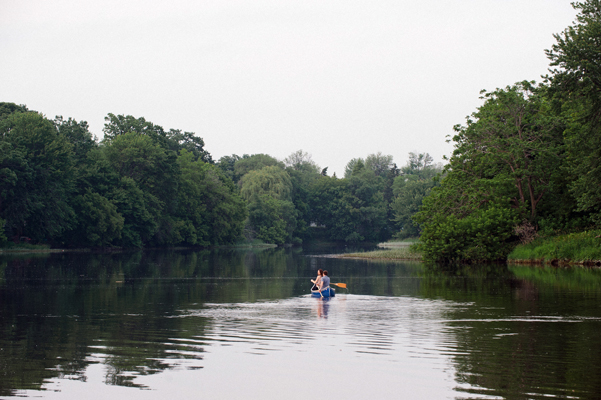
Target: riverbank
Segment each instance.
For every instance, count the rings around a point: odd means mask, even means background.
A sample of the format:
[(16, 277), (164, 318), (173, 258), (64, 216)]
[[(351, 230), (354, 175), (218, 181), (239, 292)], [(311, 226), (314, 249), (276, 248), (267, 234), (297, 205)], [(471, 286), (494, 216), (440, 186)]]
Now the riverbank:
[(518, 245), (508, 256), (508, 263), (513, 264), (532, 264), (540, 265), (544, 264), (559, 265), (572, 265), (601, 266), (601, 229), (547, 237), (541, 237), (528, 244)]
[(349, 253), (335, 255), (338, 258), (352, 258), (376, 260), (389, 260), (412, 261), (422, 261), (422, 254), (418, 252), (410, 246), (416, 242), (387, 242), (377, 245), (383, 250), (376, 250), (367, 252)]
[[(568, 265), (601, 266), (601, 229), (554, 236), (540, 237), (528, 244), (517, 245), (508, 256), (507, 263), (522, 265)], [(338, 258), (349, 258), (379, 260), (402, 260), (422, 261), (422, 255), (415, 248), (416, 241), (407, 241), (403, 242), (385, 242), (378, 245), (383, 250), (378, 250), (366, 252), (339, 254), (334, 256)]]
[[(113, 252), (137, 250), (156, 250), (157, 248), (150, 247), (136, 248), (109, 247), (103, 248), (68, 248), (64, 249), (60, 248), (52, 248), (46, 245), (18, 244), (2, 248), (0, 246), (0, 254), (27, 253), (49, 253), (72, 252), (87, 252), (96, 251)], [(262, 242), (258, 240), (252, 241), (242, 241), (236, 244), (205, 247), (207, 249), (213, 248), (218, 249), (254, 249), (277, 248), (279, 245)], [(176, 246), (174, 247), (167, 247), (162, 249), (176, 250), (187, 249), (199, 249), (199, 246)]]
[(5, 253), (41, 253), (58, 252), (62, 252), (65, 250), (59, 249), (51, 249), (49, 245), (36, 245), (24, 243), (17, 244), (9, 243), (7, 247), (0, 247), (0, 254)]

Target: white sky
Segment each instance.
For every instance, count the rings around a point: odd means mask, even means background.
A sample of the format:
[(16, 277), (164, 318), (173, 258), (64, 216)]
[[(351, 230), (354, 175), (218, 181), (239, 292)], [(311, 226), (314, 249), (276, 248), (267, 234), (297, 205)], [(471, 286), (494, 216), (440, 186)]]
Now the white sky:
[(405, 165), (409, 151), (428, 152), (438, 161), (453, 148), (444, 138), (480, 105), (479, 90), (506, 86), (522, 80), (538, 80), (547, 71), (548, 61), (543, 52), (555, 42), (552, 35), (566, 29), (576, 14), (568, 0), (235, 0), (0, 0), (0, 101), (21, 103), (54, 119), (55, 114), (89, 122), (92, 132), (101, 139), (105, 115), (109, 112), (143, 117), (160, 126), (194, 132), (205, 140), (207, 149), (217, 161), (222, 155), (266, 153), (280, 159), (299, 149), (309, 152), (320, 166), (341, 177), (348, 160), (380, 151), (394, 156), (396, 164)]

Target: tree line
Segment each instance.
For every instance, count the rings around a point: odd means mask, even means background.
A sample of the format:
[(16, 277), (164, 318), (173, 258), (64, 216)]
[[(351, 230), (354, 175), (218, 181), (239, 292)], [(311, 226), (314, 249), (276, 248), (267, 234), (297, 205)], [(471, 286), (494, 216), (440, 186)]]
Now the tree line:
[(376, 154), (350, 160), (341, 179), (318, 166), (302, 149), (283, 160), (264, 154), (226, 156), (214, 161), (198, 135), (175, 129), (166, 130), (142, 118), (110, 114), (105, 118), (104, 137), (100, 142), (89, 131), (87, 122), (56, 117), (53, 121), (20, 105), (0, 102), (0, 227), (0, 242), (25, 241), (62, 246), (90, 247), (209, 246), (256, 240), (277, 244), (296, 243), (315, 238), (350, 242), (386, 240), (390, 238), (421, 237), (421, 249), (426, 259), (441, 261), (462, 259), (503, 260), (516, 244), (529, 242), (538, 236), (581, 231), (601, 226), (601, 0), (589, 0), (572, 4), (579, 11), (574, 24), (555, 36), (556, 42), (546, 53), (551, 66), (542, 83), (523, 81), (498, 90), (481, 92), (483, 104), (461, 125), (454, 126), (454, 150), (443, 170), (427, 153), (410, 155), (408, 164), (399, 169), (390, 155)]
[(552, 235), (598, 228), (601, 222), (601, 2), (597, 0), (572, 3), (578, 14), (574, 24), (555, 36), (556, 43), (546, 53), (550, 62), (549, 72), (540, 83), (524, 81), (498, 90), (481, 92), (483, 103), (462, 125), (455, 126), (454, 151), (445, 168), (445, 176), (439, 187), (433, 189), (413, 219), (422, 228), (421, 246), (426, 258), (439, 261), (459, 260), (503, 260), (517, 243), (527, 243), (541, 235)]
[(411, 219), (423, 197), (435, 184), (430, 178), (442, 169), (426, 154), (411, 154), (409, 165), (399, 170), (390, 156), (379, 153), (351, 160), (342, 179), (330, 175), (313, 162), (309, 154), (300, 150), (282, 160), (263, 154), (226, 156), (214, 162), (201, 138), (192, 133), (174, 129), (167, 130), (147, 120), (127, 115), (106, 115), (102, 141), (92, 135), (86, 122), (57, 117), (53, 120), (15, 103), (0, 103), (0, 227), (0, 243), (21, 242), (41, 243), (59, 247), (141, 247), (225, 245), (256, 240), (274, 244), (297, 243), (314, 238), (348, 242), (385, 240), (393, 236), (414, 236), (418, 229)]

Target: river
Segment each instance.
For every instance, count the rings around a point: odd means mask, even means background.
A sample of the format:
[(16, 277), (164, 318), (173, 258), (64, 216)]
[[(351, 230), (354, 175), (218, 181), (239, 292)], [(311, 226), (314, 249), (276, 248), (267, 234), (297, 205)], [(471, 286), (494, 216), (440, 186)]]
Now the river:
[[(410, 262), (379, 262), (330, 258), (323, 254), (356, 250), (315, 245), (298, 248), (198, 251), (186, 250), (0, 255), (0, 398), (87, 399), (123, 398), (134, 399), (303, 399), (325, 397), (349, 399), (533, 399), (552, 398), (601, 399), (601, 270), (585, 268), (470, 266), (454, 268)], [(310, 282), (319, 267), (329, 270), (332, 281), (348, 284), (329, 301), (309, 297)]]

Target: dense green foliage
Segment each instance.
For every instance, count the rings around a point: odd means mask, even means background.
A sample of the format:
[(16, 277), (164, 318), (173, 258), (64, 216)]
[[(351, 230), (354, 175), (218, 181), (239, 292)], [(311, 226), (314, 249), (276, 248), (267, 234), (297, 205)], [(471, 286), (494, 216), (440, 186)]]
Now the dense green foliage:
[[(389, 218), (389, 210), (390, 202), (386, 200), (385, 193), (389, 191), (393, 181), (387, 178), (387, 174), (395, 173), (397, 166), (392, 166), (389, 170), (385, 170), (378, 176), (374, 170), (368, 168), (355, 166), (350, 176), (344, 179), (338, 179), (334, 177), (321, 176), (311, 185), (310, 207), (312, 211), (312, 221), (324, 229), (326, 238), (333, 240), (341, 240), (349, 242), (368, 241), (380, 241), (389, 239), (395, 231), (394, 221)], [(358, 166), (362, 166), (363, 162), (359, 159)]]
[(167, 131), (141, 118), (109, 114), (105, 126), (105, 139), (99, 143), (89, 132), (87, 123), (57, 117), (53, 122), (40, 114), (10, 103), (1, 103), (0, 136), (0, 219), (2, 226), (0, 241), (44, 243), (60, 246), (104, 247), (109, 246), (137, 247), (148, 246), (225, 244), (237, 241), (241, 234), (247, 211), (235, 185), (214, 165), (201, 139), (188, 132), (173, 130)]
[(74, 225), (75, 214), (69, 199), (74, 191), (74, 163), (71, 156), (73, 147), (64, 135), (57, 132), (53, 123), (36, 112), (13, 112), (0, 121), (0, 173), (2, 177), (0, 184), (0, 218), (5, 220), (5, 229), (18, 237), (25, 234), (35, 241), (44, 241), (48, 238), (60, 236)]
[(556, 43), (547, 53), (553, 69), (549, 78), (552, 97), (558, 113), (565, 118), (567, 127), (564, 133), (567, 155), (564, 170), (572, 179), (568, 186), (577, 203), (576, 210), (586, 212), (596, 224), (601, 223), (601, 61), (601, 2), (596, 0), (574, 3), (574, 7), (580, 11), (575, 24), (569, 27), (560, 34), (555, 35)]
[(110, 114), (105, 118), (104, 139), (99, 142), (89, 131), (87, 123), (59, 117), (51, 120), (18, 104), (0, 102), (0, 225), (0, 241), (42, 243), (58, 246), (100, 247), (187, 246), (204, 246), (257, 241), (278, 244), (297, 243), (314, 238), (343, 242), (380, 241), (396, 238), (421, 237), (420, 250), (427, 260), (504, 260), (518, 243), (528, 243), (539, 237), (599, 228), (601, 217), (601, 0), (573, 3), (579, 13), (575, 24), (556, 36), (556, 43), (547, 53), (552, 69), (542, 85), (524, 81), (491, 91), (482, 91), (482, 105), (461, 125), (455, 126), (454, 151), (443, 170), (427, 153), (410, 153), (407, 165), (398, 169), (391, 155), (373, 154), (349, 160), (341, 180), (315, 164), (308, 153), (300, 150), (281, 161), (267, 154), (223, 156), (216, 164), (199, 136), (176, 129), (167, 130), (140, 117)]
[(543, 84), (535, 86), (533, 82), (523, 82), (490, 92), (483, 92), (483, 105), (468, 118), (465, 126), (455, 126), (456, 134), (452, 139), (455, 148), (440, 186), (433, 189), (424, 200), (422, 209), (414, 218), (422, 230), (422, 250), (426, 258), (439, 261), (460, 259), (483, 260), (504, 259), (518, 242), (528, 243), (537, 237), (577, 231), (597, 226), (601, 223), (601, 48), (601, 1), (591, 0), (573, 5), (580, 11), (576, 24), (555, 37), (557, 42), (547, 53), (553, 68)]
[[(205, 149), (203, 140), (191, 133), (172, 129), (168, 131), (142, 118), (110, 114), (105, 118), (104, 139), (100, 142), (90, 133), (87, 122), (59, 117), (49, 120), (41, 114), (11, 103), (0, 103), (0, 225), (0, 243), (20, 242), (72, 247), (116, 247), (207, 246), (259, 241), (276, 244), (297, 243), (313, 238), (350, 242), (387, 240), (400, 229), (407, 235), (418, 235), (410, 220), (426, 191), (435, 184), (433, 178), (441, 170), (431, 166), (431, 159), (427, 154), (415, 155), (402, 172), (392, 162), (392, 156), (377, 153), (360, 159), (347, 178), (328, 177), (326, 168), (321, 169), (306, 152), (299, 150), (282, 161), (266, 154), (224, 156), (216, 164)], [(421, 197), (410, 195), (407, 189), (419, 185)]]
[(394, 178), (392, 189), (394, 197), (391, 204), (391, 208), (394, 220), (400, 229), (395, 236), (402, 239), (412, 237), (418, 237), (421, 233), (418, 225), (412, 218), (419, 210), (425, 197), (430, 193), (431, 189), (439, 184), (438, 176), (442, 171), (441, 167), (432, 164), (432, 158), (427, 154), (419, 154), (411, 153), (406, 167), (402, 168), (400, 175)]

